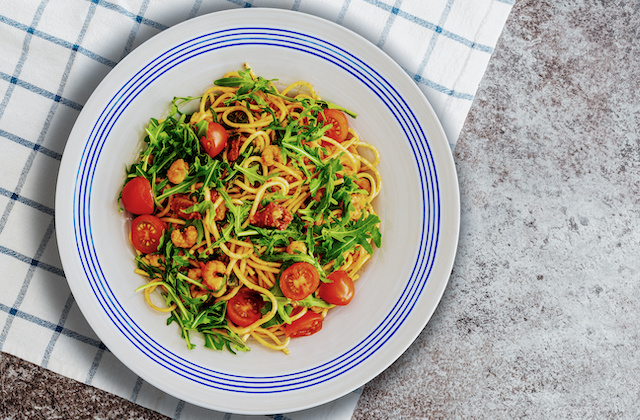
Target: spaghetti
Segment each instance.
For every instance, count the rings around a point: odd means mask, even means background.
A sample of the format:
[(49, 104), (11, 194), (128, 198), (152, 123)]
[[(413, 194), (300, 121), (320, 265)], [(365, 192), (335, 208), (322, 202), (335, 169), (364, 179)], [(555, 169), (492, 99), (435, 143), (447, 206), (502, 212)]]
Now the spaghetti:
[[(129, 167), (121, 195), (123, 207), (135, 216), (131, 225), (131, 240), (138, 253), (136, 273), (148, 277), (150, 282), (139, 288), (151, 309), (170, 313), (168, 323), (177, 322), (189, 349), (194, 347), (189, 334), (194, 331), (202, 333), (207, 348), (248, 351), (249, 337), (266, 347), (288, 353), (289, 339), (318, 332), (329, 309), (350, 303), (354, 293), (353, 283), (376, 246), (380, 246), (379, 220), (371, 204), (381, 189), (381, 179), (376, 167), (381, 157), (375, 147), (362, 141), (346, 119), (354, 113), (322, 100), (308, 82), (296, 82), (279, 92), (273, 81), (258, 77), (249, 68), (223, 76), (199, 98), (174, 98), (168, 118), (161, 120), (152, 119), (146, 130), (145, 147), (136, 163)], [(194, 113), (181, 110), (197, 99), (199, 103)]]

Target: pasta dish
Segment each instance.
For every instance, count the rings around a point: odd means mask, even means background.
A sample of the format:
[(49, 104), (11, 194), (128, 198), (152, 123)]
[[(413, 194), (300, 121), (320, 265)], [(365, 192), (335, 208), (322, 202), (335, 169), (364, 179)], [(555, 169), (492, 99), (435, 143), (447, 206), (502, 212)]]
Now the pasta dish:
[[(279, 91), (274, 81), (255, 75), (245, 64), (245, 69), (224, 75), (200, 97), (174, 98), (167, 118), (151, 119), (145, 134), (143, 151), (129, 169), (120, 195), (122, 206), (132, 215), (130, 239), (137, 252), (135, 272), (149, 279), (140, 289), (149, 307), (168, 314), (168, 324), (177, 323), (188, 347), (193, 349), (192, 333), (201, 333), (206, 347), (234, 352), (249, 350), (249, 338), (269, 348), (287, 353), (290, 339), (319, 332), (330, 309), (349, 304), (355, 295), (354, 281), (381, 240), (380, 221), (371, 204), (381, 190), (381, 179), (377, 167), (380, 157), (376, 148), (362, 140), (348, 122), (355, 114), (330, 102), (323, 101), (308, 82), (299, 81)], [(185, 111), (194, 102), (199, 107)]]

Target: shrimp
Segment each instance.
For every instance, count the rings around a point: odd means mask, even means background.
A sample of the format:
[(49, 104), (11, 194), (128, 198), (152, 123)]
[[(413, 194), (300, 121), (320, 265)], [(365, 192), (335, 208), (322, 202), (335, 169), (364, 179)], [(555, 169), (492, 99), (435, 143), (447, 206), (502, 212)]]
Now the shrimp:
[(300, 241), (293, 241), (287, 246), (286, 251), (289, 254), (306, 254), (307, 252), (307, 248), (304, 242)]
[(209, 292), (205, 289), (203, 289), (194, 285), (190, 285), (189, 290), (190, 288), (190, 293), (192, 298), (196, 299), (209, 294)]
[(371, 194), (372, 190), (371, 182), (367, 179), (365, 178), (358, 178), (355, 182), (358, 186), (359, 188), (364, 190)]
[(350, 218), (352, 220), (359, 220), (362, 214), (362, 211), (368, 204), (366, 195), (357, 193), (353, 193), (355, 194), (351, 194), (351, 203), (353, 206), (353, 210), (351, 211)]
[(189, 248), (195, 245), (197, 239), (198, 233), (196, 227), (192, 225), (188, 227), (183, 231), (178, 230), (180, 229), (174, 229), (171, 233), (171, 240), (173, 244), (177, 247), (184, 248)]
[(192, 298), (196, 299), (209, 294), (209, 291), (200, 287), (198, 287), (194, 285), (190, 285), (189, 290), (190, 288), (190, 293)]
[(264, 150), (261, 155), (262, 161), (268, 166), (272, 166), (275, 162), (282, 163), (283, 160), (281, 155), (280, 148), (275, 145), (268, 145)]
[[(207, 295), (208, 291), (202, 288), (192, 284), (190, 287), (190, 293), (192, 298), (196, 299), (203, 296)], [(190, 268), (187, 273), (187, 277), (193, 280), (198, 280), (202, 278), (202, 270), (199, 268)]]
[(159, 268), (161, 267), (161, 263), (164, 263), (164, 255), (154, 254), (147, 254), (147, 255), (143, 257), (143, 261), (145, 262), (150, 266)]
[[(214, 220), (216, 221), (220, 221), (224, 219), (226, 215), (227, 208), (223, 203), (216, 208), (215, 213)], [(216, 202), (219, 196), (218, 192), (216, 191), (212, 191), (211, 194), (211, 200), (212, 202)]]
[(170, 167), (167, 172), (167, 177), (170, 182), (176, 185), (182, 183), (185, 179), (188, 172), (188, 164), (182, 159), (178, 159), (172, 163)]
[(202, 269), (202, 277), (203, 283), (209, 290), (213, 291), (217, 291), (223, 286), (225, 279), (224, 275), (226, 270), (226, 265), (220, 261), (216, 260), (213, 260), (201, 265)]

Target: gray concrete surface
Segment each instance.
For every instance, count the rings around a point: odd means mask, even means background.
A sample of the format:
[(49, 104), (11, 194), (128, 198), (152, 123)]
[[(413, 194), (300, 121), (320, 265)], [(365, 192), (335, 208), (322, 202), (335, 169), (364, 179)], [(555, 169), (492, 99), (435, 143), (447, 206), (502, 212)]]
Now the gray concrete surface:
[(452, 276), (438, 311), (415, 343), (393, 366), (366, 386), (353, 419), (429, 418), (640, 419), (640, 360), (638, 356), (640, 321), (640, 193), (640, 1), (517, 1), (480, 88), (454, 154), (461, 188), (461, 236)]

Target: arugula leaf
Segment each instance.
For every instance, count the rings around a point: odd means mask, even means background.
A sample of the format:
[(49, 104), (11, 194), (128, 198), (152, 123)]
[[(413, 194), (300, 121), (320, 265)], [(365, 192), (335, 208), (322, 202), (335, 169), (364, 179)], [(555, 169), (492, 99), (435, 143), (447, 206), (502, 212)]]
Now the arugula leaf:
[(229, 224), (232, 225), (236, 235), (240, 234), (244, 231), (241, 226), (243, 222), (248, 216), (251, 206), (251, 202), (244, 203), (243, 205), (237, 206), (232, 202), (228, 194), (222, 189), (218, 189), (217, 191), (223, 198), (228, 211), (227, 213), (227, 217), (231, 217)]
[(251, 241), (258, 246), (266, 246), (264, 253), (265, 256), (272, 254), (275, 247), (287, 247), (291, 241), (302, 241), (306, 238), (303, 233), (304, 224), (302, 220), (296, 216), (294, 216), (292, 222), (283, 230), (263, 228), (252, 225), (252, 229), (258, 234)]
[(373, 253), (372, 245), (367, 241), (371, 239), (376, 246), (380, 246), (381, 237), (380, 232), (377, 226), (380, 222), (378, 216), (371, 214), (367, 218), (362, 217), (356, 221), (350, 221), (344, 226), (340, 223), (335, 223), (328, 226), (322, 226), (320, 235), (323, 239), (321, 244), (316, 251), (324, 255), (321, 264), (325, 264), (332, 260), (336, 260), (335, 266), (339, 266), (344, 260), (342, 256), (345, 252), (350, 252), (354, 249), (356, 245), (361, 245), (367, 252)]
[(241, 339), (238, 335), (231, 330), (227, 329), (225, 334), (213, 331), (202, 331), (205, 339), (205, 347), (218, 350), (225, 348), (233, 354), (236, 354), (235, 350), (244, 351), (249, 351), (250, 349)]
[(203, 214), (208, 210), (213, 210), (214, 204), (213, 202), (204, 200), (206, 201), (199, 202), (183, 210), (182, 211), (187, 214), (194, 213), (194, 212), (198, 213)]
[(332, 158), (321, 168), (316, 177), (311, 179), (310, 184), (310, 195), (315, 196), (319, 191), (321, 187), (325, 189), (319, 202), (311, 201), (305, 209), (298, 210), (298, 213), (302, 214), (303, 219), (313, 224), (323, 220), (326, 222), (330, 221), (331, 212), (339, 203), (345, 199), (344, 193), (339, 189), (336, 195), (335, 182), (337, 178), (336, 173), (344, 169), (338, 158)]
[(187, 177), (184, 182), (175, 186), (171, 188), (166, 189), (163, 193), (155, 198), (157, 203), (173, 194), (184, 193), (190, 190), (191, 186), (197, 182), (197, 178), (193, 177)]
[(204, 119), (195, 124), (195, 131), (198, 138), (201, 138), (205, 136), (207, 132), (209, 123), (207, 120)]
[(173, 102), (172, 100), (171, 107), (169, 113), (170, 116), (185, 114), (184, 109), (179, 109), (184, 106), (188, 106), (190, 102), (195, 101), (199, 101), (203, 96), (192, 97), (188, 97), (174, 97)]
[(305, 299), (296, 301), (299, 306), (308, 307), (306, 308), (315, 307), (326, 308), (330, 308), (334, 305), (332, 305), (319, 298), (315, 297), (311, 295), (306, 298)]
[(260, 164), (251, 165), (247, 168), (242, 167), (236, 163), (233, 168), (236, 171), (240, 172), (245, 175), (251, 184), (257, 183), (262, 184), (266, 183), (268, 179), (274, 176), (274, 174), (267, 176), (262, 175), (257, 173), (261, 168)]
[(218, 86), (229, 87), (239, 87), (236, 93), (237, 96), (243, 95), (257, 91), (270, 92), (277, 93), (271, 84), (272, 81), (259, 76), (256, 79), (252, 78), (250, 69), (243, 71), (238, 71), (239, 77), (222, 78), (214, 81), (214, 84)]
[(291, 300), (285, 297), (275, 297), (277, 304), (277, 313), (280, 319), (278, 320), (276, 325), (283, 323), (283, 322), (289, 324), (292, 322), (290, 318), (291, 313), (293, 309), (291, 305)]

